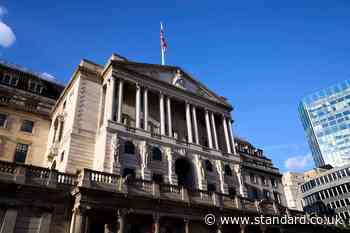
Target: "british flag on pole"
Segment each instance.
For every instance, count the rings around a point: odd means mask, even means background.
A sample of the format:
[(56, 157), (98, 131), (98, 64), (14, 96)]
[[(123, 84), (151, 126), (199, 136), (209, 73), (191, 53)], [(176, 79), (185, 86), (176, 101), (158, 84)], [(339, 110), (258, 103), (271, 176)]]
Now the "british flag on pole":
[(165, 63), (165, 58), (164, 56), (167, 49), (167, 44), (165, 39), (164, 32), (163, 24), (161, 22), (160, 24), (160, 43), (161, 49), (162, 65), (166, 64)]

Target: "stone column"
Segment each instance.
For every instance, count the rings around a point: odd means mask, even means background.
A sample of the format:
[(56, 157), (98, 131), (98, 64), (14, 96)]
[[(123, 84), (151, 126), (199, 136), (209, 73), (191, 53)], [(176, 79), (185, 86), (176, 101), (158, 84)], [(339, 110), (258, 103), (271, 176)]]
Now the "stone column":
[(227, 153), (231, 154), (231, 146), (228, 132), (226, 118), (227, 117), (223, 116), (223, 121), (222, 121), (223, 123), (225, 138), (226, 145), (227, 149)]
[(86, 214), (86, 210), (81, 209), (79, 208), (75, 208), (72, 215), (70, 227), (70, 233), (89, 233), (89, 220)]
[(160, 107), (160, 130), (161, 135), (165, 135), (165, 124), (164, 107), (164, 97), (163, 93), (160, 93), (160, 97), (159, 101)]
[(160, 233), (159, 229), (160, 231), (159, 220), (159, 215), (157, 214), (153, 214), (154, 226), (154, 232), (152, 233)]
[(46, 233), (50, 232), (51, 222), (52, 217), (52, 213), (51, 212), (47, 212), (43, 214), (41, 218), (40, 224), (40, 228), (39, 233)]
[(113, 120), (114, 111), (114, 103), (115, 95), (114, 97), (115, 89), (115, 79), (112, 75), (109, 80), (108, 91), (108, 101), (105, 101), (105, 106), (107, 118), (106, 121), (107, 119), (106, 123), (109, 120)]
[(168, 135), (169, 137), (173, 137), (172, 127), (172, 123), (171, 108), (171, 102), (170, 97), (167, 97), (167, 102), (166, 100), (167, 106), (167, 112), (168, 128)]
[(196, 109), (195, 106), (192, 106), (192, 116), (194, 129), (195, 143), (198, 144), (199, 144), (199, 141), (198, 126), (196, 113)]
[(118, 104), (117, 121), (118, 123), (122, 123), (122, 112), (123, 96), (123, 92), (124, 80), (120, 79), (119, 81), (118, 94)]
[(16, 222), (17, 216), (17, 210), (15, 209), (7, 209), (5, 213), (3, 218), (3, 222), (0, 229), (0, 233), (13, 233), (15, 229)]
[(214, 114), (215, 113), (211, 112), (211, 121), (213, 130), (213, 134), (215, 149), (218, 150), (219, 150), (218, 141), (216, 127)]
[(141, 104), (141, 88), (139, 84), (136, 84), (136, 107), (135, 122), (135, 126), (136, 128), (140, 128), (140, 120)]
[(211, 149), (213, 148), (212, 137), (210, 123), (208, 110), (205, 110), (205, 115), (206, 125), (207, 135), (209, 148)]
[(184, 219), (184, 223), (185, 233), (190, 233), (189, 228), (189, 219)]
[(232, 151), (235, 155), (236, 153), (235, 142), (233, 133), (231, 119), (229, 118), (227, 119), (228, 123), (229, 131), (231, 142), (232, 147)]
[(193, 143), (192, 130), (191, 118), (190, 109), (190, 104), (186, 102), (186, 115), (187, 131), (188, 141), (189, 143)]
[(147, 132), (148, 128), (148, 113), (149, 115), (148, 110), (148, 89), (146, 88), (144, 88), (144, 94), (143, 92), (144, 96), (144, 130), (146, 130)]
[(117, 211), (117, 233), (124, 233), (125, 221), (125, 219), (126, 211), (122, 209), (121, 209)]

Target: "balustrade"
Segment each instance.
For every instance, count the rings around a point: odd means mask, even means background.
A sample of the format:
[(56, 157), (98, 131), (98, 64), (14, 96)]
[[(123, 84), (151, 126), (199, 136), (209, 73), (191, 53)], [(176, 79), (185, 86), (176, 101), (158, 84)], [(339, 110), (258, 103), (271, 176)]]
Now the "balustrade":
[(86, 188), (95, 189), (114, 192), (127, 193), (128, 195), (147, 196), (151, 198), (157, 198), (190, 203), (227, 208), (243, 209), (249, 211), (260, 212), (264, 214), (271, 215), (278, 214), (280, 206), (271, 201), (257, 201), (247, 198), (239, 196), (232, 196), (225, 194), (214, 192), (210, 192), (203, 190), (189, 190), (180, 186), (169, 184), (158, 184), (154, 182), (140, 179), (124, 178), (118, 175), (88, 169), (84, 169), (79, 176), (71, 174), (63, 173), (45, 168), (25, 165), (0, 161), (0, 181), (11, 182), (28, 185), (43, 186), (54, 188), (57, 186), (64, 187), (72, 187), (76, 185)]

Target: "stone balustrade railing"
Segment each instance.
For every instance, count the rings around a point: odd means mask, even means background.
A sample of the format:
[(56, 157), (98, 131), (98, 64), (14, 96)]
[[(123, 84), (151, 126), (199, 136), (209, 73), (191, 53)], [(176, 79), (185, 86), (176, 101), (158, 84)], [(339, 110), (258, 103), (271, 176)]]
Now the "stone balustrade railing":
[(2, 161), (0, 161), (0, 181), (9, 182), (13, 182), (19, 184), (25, 185), (44, 186), (55, 188), (57, 187), (72, 186), (77, 184), (77, 176), (72, 174), (61, 173), (56, 170), (51, 170), (51, 169), (34, 166), (13, 163)]
[(126, 194), (129, 196), (143, 196), (156, 199), (163, 199), (171, 201), (183, 202), (191, 204), (204, 205), (222, 208), (237, 209), (242, 209), (246, 211), (256, 212), (268, 215), (274, 215), (279, 213), (280, 208), (275, 202), (269, 201), (259, 201), (239, 196), (231, 196), (226, 194), (215, 192), (210, 192), (202, 190), (189, 190), (180, 186), (168, 184), (158, 184), (154, 182), (140, 179), (124, 178), (119, 175), (86, 169), (83, 170), (80, 174), (76, 175), (58, 172), (58, 171), (40, 167), (24, 165), (0, 161), (0, 181), (17, 183), (21, 185), (44, 186), (51, 188), (72, 188), (77, 186), (83, 188), (101, 190)]

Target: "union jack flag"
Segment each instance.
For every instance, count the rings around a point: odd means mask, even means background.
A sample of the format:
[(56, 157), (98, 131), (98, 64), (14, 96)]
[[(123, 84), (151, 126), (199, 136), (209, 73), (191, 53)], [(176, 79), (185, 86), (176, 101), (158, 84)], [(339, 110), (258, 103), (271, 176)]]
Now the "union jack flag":
[(165, 40), (163, 25), (161, 22), (160, 27), (161, 27), (160, 30), (160, 40), (161, 48), (162, 52), (165, 52), (167, 49), (167, 44)]

